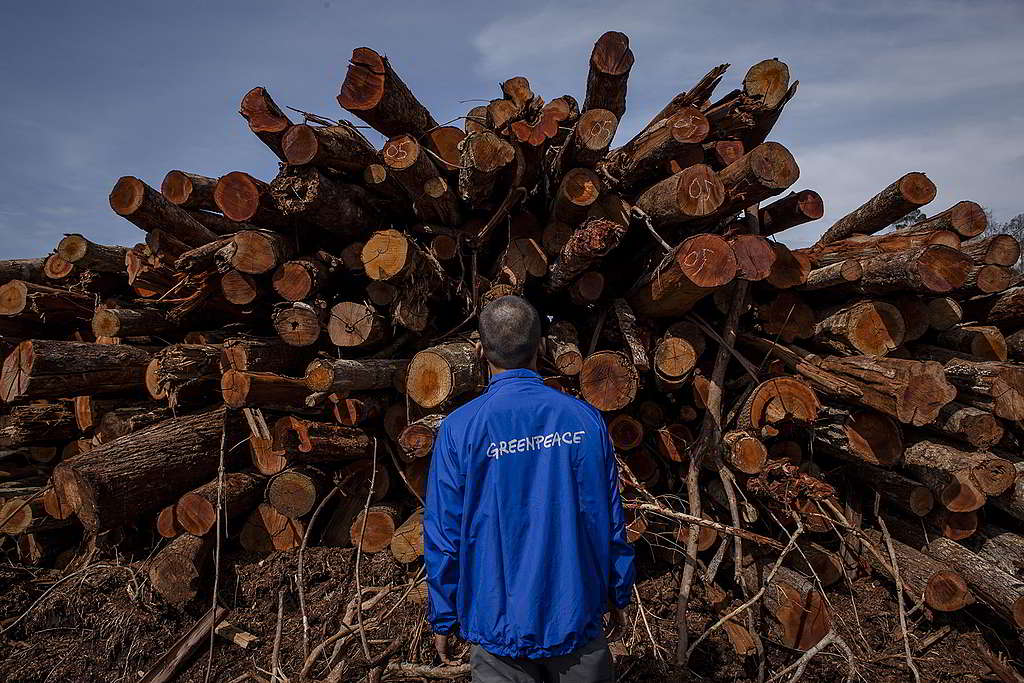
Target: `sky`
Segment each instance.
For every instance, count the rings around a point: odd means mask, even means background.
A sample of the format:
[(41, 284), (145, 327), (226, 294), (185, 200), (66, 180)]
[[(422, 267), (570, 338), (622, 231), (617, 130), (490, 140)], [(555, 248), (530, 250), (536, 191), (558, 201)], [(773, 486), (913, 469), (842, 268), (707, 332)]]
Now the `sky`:
[(49, 254), (64, 233), (81, 232), (96, 242), (129, 245), (143, 240), (142, 232), (110, 210), (107, 196), (118, 176), (136, 175), (157, 189), (167, 170), (180, 169), (215, 177), (239, 169), (269, 181), (277, 171), (276, 158), (250, 132), (237, 112), (241, 96), (253, 86), (264, 85), (279, 104), (336, 118), (350, 118), (335, 101), (353, 47), (367, 46), (387, 54), (398, 73), (439, 122), (456, 119), (480, 101), (500, 96), (499, 82), (523, 74), (547, 101), (568, 92), (582, 103), (592, 43), (607, 29), (627, 33), (635, 59), (628, 86), (627, 107), (616, 142), (624, 142), (675, 94), (687, 89), (715, 64), (732, 64), (716, 96), (738, 86), (748, 66), (771, 56), (785, 60), (801, 86), (771, 136), (792, 150), (802, 174), (793, 189), (814, 188), (825, 198), (825, 218), (777, 236), (792, 247), (806, 246), (837, 219), (908, 171), (923, 171), (937, 184), (938, 195), (924, 210), (929, 216), (965, 198), (979, 202), (1002, 221), (1024, 211), (1024, 126), (1024, 2), (927, 0), (786, 2), (782, 0), (638, 2), (607, 0), (503, 3), (290, 1), (64, 2), (5, 0), (0, 36), (0, 89), (7, 102), (0, 114), (0, 258), (24, 258)]

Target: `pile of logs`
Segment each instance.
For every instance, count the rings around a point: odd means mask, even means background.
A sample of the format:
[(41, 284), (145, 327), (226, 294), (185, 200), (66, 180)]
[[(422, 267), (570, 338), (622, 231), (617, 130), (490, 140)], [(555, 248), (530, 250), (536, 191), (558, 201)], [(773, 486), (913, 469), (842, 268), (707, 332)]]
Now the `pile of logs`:
[[(473, 346), (476, 315), (485, 304), (509, 293), (529, 297), (547, 322), (540, 369), (546, 383), (600, 408), (620, 458), (630, 534), (672, 563), (692, 553), (711, 590), (762, 596), (773, 641), (810, 649), (832, 628), (823, 588), (865, 570), (900, 575), (908, 598), (938, 612), (982, 604), (1015, 629), (1024, 628), (1024, 428), (1024, 290), (1011, 270), (1021, 249), (1010, 235), (985, 235), (985, 213), (965, 200), (907, 228), (886, 228), (935, 197), (935, 186), (922, 172), (907, 173), (828, 228), (811, 248), (791, 250), (772, 236), (823, 216), (823, 199), (811, 189), (797, 189), (798, 163), (781, 143), (765, 140), (798, 87), (785, 63), (771, 58), (748, 69), (740, 90), (712, 97), (728, 65), (717, 66), (621, 145), (613, 147), (634, 59), (625, 35), (609, 31), (594, 44), (583, 102), (567, 94), (545, 101), (522, 76), (501, 83), (501, 96), (469, 111), (458, 126), (440, 125), (385, 58), (368, 47), (354, 50), (337, 99), (342, 108), (387, 138), (379, 150), (351, 123), (309, 115), (295, 121), (259, 86), (243, 95), (239, 114), (281, 163), (278, 176), (264, 180), (236, 170), (215, 178), (172, 169), (158, 189), (131, 175), (116, 180), (108, 200), (114, 213), (142, 229), (144, 241), (128, 248), (69, 233), (46, 258), (0, 262), (1, 401), (0, 526), (26, 562), (60, 562), (75, 529), (96, 540), (155, 530), (151, 584), (168, 602), (183, 603), (210, 581), (211, 547), (218, 534), (250, 552), (288, 551), (306, 543), (391, 551), (401, 563), (421, 562), (423, 496), (432, 444), (443, 416), (487, 386)], [(768, 572), (794, 534), (798, 540), (776, 571)], [(724, 560), (734, 577), (714, 578)]]

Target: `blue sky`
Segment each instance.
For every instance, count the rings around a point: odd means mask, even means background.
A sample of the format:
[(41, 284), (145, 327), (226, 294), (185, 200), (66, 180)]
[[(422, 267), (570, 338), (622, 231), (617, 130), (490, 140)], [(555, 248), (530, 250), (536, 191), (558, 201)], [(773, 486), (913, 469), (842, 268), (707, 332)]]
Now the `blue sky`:
[(334, 117), (345, 116), (334, 100), (352, 48), (365, 45), (386, 53), (399, 73), (440, 122), (462, 115), (478, 100), (499, 96), (498, 82), (514, 75), (525, 75), (546, 100), (568, 92), (582, 101), (592, 43), (606, 29), (627, 32), (636, 58), (619, 139), (626, 139), (676, 92), (687, 88), (714, 64), (732, 63), (719, 95), (738, 85), (748, 66), (769, 56), (784, 59), (801, 85), (772, 136), (792, 150), (802, 170), (796, 188), (814, 188), (826, 199), (825, 219), (779, 235), (793, 246), (805, 246), (833, 221), (908, 170), (924, 170), (938, 186), (938, 196), (925, 213), (937, 212), (962, 199), (978, 200), (1002, 220), (1024, 211), (1021, 183), (1024, 157), (1024, 2), (879, 2), (624, 2), (620, 1), (487, 3), (411, 2), (352, 3), (329, 0), (190, 2), (8, 2), (0, 32), (1, 85), (7, 104), (0, 111), (0, 259), (48, 254), (64, 232), (82, 232), (99, 242), (134, 244), (143, 234), (110, 211), (106, 196), (119, 175), (137, 175), (157, 188), (166, 171), (177, 168), (214, 176), (241, 169), (268, 180), (276, 173), (276, 160), (248, 130), (236, 110), (242, 94), (255, 85), (266, 86), (278, 103)]

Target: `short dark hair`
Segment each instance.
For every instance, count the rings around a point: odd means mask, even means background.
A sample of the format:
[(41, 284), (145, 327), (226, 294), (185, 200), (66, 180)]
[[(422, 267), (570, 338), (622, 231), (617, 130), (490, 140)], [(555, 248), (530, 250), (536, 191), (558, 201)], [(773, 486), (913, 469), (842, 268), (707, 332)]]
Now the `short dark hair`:
[(510, 369), (525, 367), (529, 365), (538, 349), (541, 336), (541, 321), (537, 311), (527, 300), (518, 296), (511, 295), (498, 298), (484, 307), (479, 317), (479, 332), (484, 355), (490, 363), (499, 368)]

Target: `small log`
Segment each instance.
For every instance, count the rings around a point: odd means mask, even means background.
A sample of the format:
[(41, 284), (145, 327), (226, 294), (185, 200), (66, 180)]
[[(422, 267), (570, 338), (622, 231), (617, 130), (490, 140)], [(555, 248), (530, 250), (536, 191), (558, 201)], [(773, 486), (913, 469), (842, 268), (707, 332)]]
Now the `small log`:
[[(1012, 463), (986, 452), (967, 452), (941, 441), (923, 440), (906, 447), (902, 464), (919, 479), (932, 489), (940, 503), (952, 511), (972, 511), (985, 502), (985, 495), (996, 496), (1008, 490), (1014, 484), (1016, 473)], [(966, 500), (966, 505), (958, 504), (962, 500)]]
[(552, 323), (545, 338), (545, 354), (551, 363), (560, 374), (567, 376), (578, 375), (582, 368), (583, 357), (578, 346), (579, 342), (576, 329), (569, 321), (558, 321)]
[(340, 461), (372, 457), (375, 439), (360, 429), (341, 426), (329, 423), (306, 420), (289, 415), (276, 421), (273, 428), (273, 449), (285, 452), (288, 458), (305, 463), (337, 465)]
[(758, 215), (760, 231), (761, 235), (768, 236), (822, 217), (824, 212), (823, 200), (819, 194), (812, 190), (804, 190), (792, 193), (768, 205), (759, 208)]
[(442, 421), (446, 415), (440, 414), (431, 414), (412, 422), (402, 430), (398, 437), (397, 442), (401, 450), (401, 454), (407, 463), (417, 458), (424, 458), (430, 456)]
[(310, 513), (330, 488), (325, 474), (317, 469), (307, 466), (289, 469), (275, 475), (266, 486), (266, 501), (282, 514), (293, 519), (303, 518)]
[(811, 270), (807, 275), (806, 281), (797, 288), (807, 291), (813, 291), (847, 285), (859, 281), (863, 273), (863, 269), (859, 261), (852, 259), (847, 259), (824, 267)]
[(67, 322), (76, 319), (91, 319), (94, 297), (88, 294), (36, 284), (19, 280), (13, 280), (0, 285), (0, 316), (14, 318), (39, 324)]
[(384, 163), (413, 200), (414, 211), (420, 220), (454, 226), (460, 223), (457, 197), (453, 190), (441, 176), (440, 171), (420, 144), (408, 134), (402, 134), (388, 140), (381, 151), (381, 157)]
[(987, 219), (984, 209), (976, 203), (971, 201), (961, 201), (948, 209), (909, 227), (916, 230), (928, 229), (933, 230), (951, 230), (966, 239), (977, 236), (984, 232), (988, 226)]
[(416, 509), (394, 532), (390, 544), (390, 549), (396, 561), (403, 563), (409, 563), (415, 561), (424, 554), (423, 527), (423, 509)]
[(75, 413), (68, 402), (56, 402), (10, 406), (4, 415), (0, 417), (0, 448), (16, 448), (28, 446), (42, 446), (48, 444), (58, 444), (78, 437)]
[(117, 274), (125, 274), (125, 259), (127, 247), (99, 245), (90, 241), (80, 234), (68, 234), (59, 243), (56, 250), (56, 254), (65, 261), (78, 269)]
[(200, 538), (186, 533), (178, 536), (154, 556), (149, 568), (149, 580), (154, 590), (169, 603), (177, 605), (185, 603), (195, 598), (203, 585), (204, 571), (209, 560), (212, 544), (209, 538)]
[(164, 507), (157, 516), (155, 525), (158, 533), (161, 537), (171, 539), (185, 533), (185, 531), (178, 522), (176, 514), (176, 503)]
[(275, 271), (272, 278), (272, 285), (275, 292), (284, 299), (292, 302), (305, 300), (319, 293), (327, 284), (338, 265), (336, 258), (325, 252), (321, 251), (311, 255), (287, 261), (281, 264)]
[(366, 138), (354, 126), (343, 123), (336, 126), (315, 126), (303, 124), (290, 126), (282, 137), (281, 146), (288, 163), (295, 166), (308, 165), (334, 168), (342, 171), (359, 173), (367, 166), (376, 161), (376, 151)]
[(406, 394), (421, 407), (429, 409), (434, 408), (461, 394), (475, 389), (482, 384), (482, 369), (472, 343), (465, 342), (451, 342), (420, 351), (414, 356), (407, 369)]
[(942, 506), (935, 506), (931, 513), (925, 518), (928, 525), (938, 531), (940, 535), (951, 540), (958, 541), (971, 537), (977, 531), (979, 524), (979, 516), (976, 511), (960, 512), (952, 512)]
[(179, 170), (172, 170), (166, 174), (161, 185), (161, 193), (172, 203), (184, 209), (211, 211), (218, 211), (213, 198), (213, 192), (217, 182), (217, 178), (212, 178)]
[(144, 389), (145, 373), (150, 357), (145, 351), (131, 346), (42, 340), (31, 340), (20, 343), (6, 359), (0, 372), (0, 398), (8, 402), (18, 399), (71, 397), (86, 394), (136, 393)]
[(217, 235), (199, 222), (183, 209), (171, 203), (161, 194), (137, 178), (130, 176), (124, 176), (117, 181), (109, 196), (110, 206), (117, 214), (127, 219), (145, 232), (159, 229), (193, 248), (216, 240)]
[(332, 392), (344, 397), (355, 391), (383, 389), (395, 386), (407, 369), (410, 375), (412, 371), (409, 361), (398, 359), (370, 359), (354, 360), (340, 359), (336, 360), (318, 359), (311, 362), (306, 369), (304, 381), (310, 392)]
[(929, 430), (968, 444), (982, 450), (990, 448), (1003, 439), (1004, 429), (1000, 420), (988, 412), (954, 401), (943, 406), (936, 421), (926, 426)]
[(725, 189), (719, 176), (709, 167), (703, 164), (695, 164), (684, 169), (650, 187), (637, 198), (636, 206), (646, 214), (655, 227), (676, 225), (717, 212), (723, 204), (725, 197)]
[(1024, 536), (990, 524), (981, 528), (978, 533), (972, 540), (970, 547), (977, 553), (979, 557), (996, 566), (1007, 573), (1020, 579), (1024, 578)]
[(459, 144), (460, 154), (458, 164), (458, 189), (460, 197), (471, 207), (477, 209), (493, 208), (494, 204), (501, 199), (496, 197), (498, 189), (510, 170), (516, 157), (516, 150), (512, 145), (488, 130), (467, 135)]
[(619, 410), (630, 404), (636, 396), (639, 380), (636, 367), (625, 354), (615, 351), (600, 351), (589, 356), (584, 360), (580, 376), (580, 388), (583, 399), (600, 410), (605, 412)]
[(305, 406), (305, 398), (310, 392), (304, 380), (288, 377), (266, 372), (227, 370), (223, 375), (221, 381), (221, 391), (224, 402), (231, 408), (256, 407), (280, 407), (288, 411)]
[(390, 136), (409, 134), (420, 137), (438, 125), (424, 106), (419, 102), (393, 69), (388, 59), (369, 48), (361, 47), (353, 50), (348, 70), (337, 99), (340, 106), (367, 123), (383, 135)]
[[(36, 284), (49, 284), (50, 280), (44, 273), (46, 258), (35, 258), (31, 259), (12, 259), (0, 260), (0, 282), (8, 282), (12, 280), (19, 280)], [(67, 276), (66, 272), (62, 277)]]
[(43, 275), (46, 281), (62, 280), (72, 274), (74, 270), (74, 265), (70, 263), (56, 253), (53, 253), (46, 257), (43, 267)]
[(704, 335), (696, 325), (687, 321), (680, 321), (669, 326), (654, 348), (653, 366), (658, 387), (664, 391), (674, 391), (681, 388), (692, 371), (705, 348), (706, 343)]
[(162, 406), (155, 406), (151, 403), (143, 403), (135, 406), (115, 408), (104, 413), (94, 432), (93, 444), (98, 445), (110, 442), (121, 437), (158, 423), (173, 416), (172, 410)]
[(638, 447), (642, 442), (644, 434), (644, 424), (627, 413), (620, 413), (609, 421), (607, 427), (608, 433), (614, 448), (618, 451), (627, 451)]
[(289, 375), (302, 372), (309, 358), (277, 337), (263, 338), (236, 337), (225, 340), (221, 348), (221, 370), (229, 370), (271, 372)]
[(378, 208), (383, 204), (373, 201), (369, 193), (360, 185), (338, 182), (317, 168), (305, 166), (292, 168), (279, 174), (272, 182), (269, 188), (271, 199), (282, 217), (268, 220), (282, 221), (281, 229), (298, 222), (316, 227), (343, 240), (351, 240), (363, 234), (368, 226), (378, 222)]
[(846, 470), (851, 476), (869, 486), (870, 490), (879, 492), (889, 503), (910, 514), (922, 518), (928, 516), (934, 508), (935, 500), (931, 489), (896, 472), (865, 464), (857, 463), (856, 467), (851, 467)]
[(212, 478), (217, 471), (224, 418), (224, 410), (214, 410), (209, 412), (169, 419), (130, 435), (102, 445), (67, 462), (59, 464), (54, 470), (53, 483), (62, 497), (76, 513), (87, 530), (97, 532), (120, 527), (132, 520), (148, 516), (177, 499), (180, 493)]
[(305, 533), (304, 525), (301, 521), (284, 516), (272, 506), (264, 503), (259, 505), (248, 517), (239, 536), (239, 542), (244, 549), (251, 552), (289, 551), (300, 547)]
[(330, 309), (327, 328), (332, 343), (343, 348), (361, 347), (372, 346), (384, 340), (389, 332), (384, 319), (372, 305), (354, 302), (341, 302), (336, 304)]
[(719, 236), (708, 234), (699, 234), (685, 240), (653, 270), (642, 277), (640, 288), (626, 299), (637, 314), (646, 317), (668, 317), (679, 316), (689, 311), (699, 300), (731, 282), (735, 277), (737, 268), (736, 257), (728, 243)]
[[(769, 626), (772, 637), (791, 649), (806, 650), (817, 644), (831, 630), (831, 614), (824, 597), (814, 588), (812, 583), (787, 567), (779, 567), (772, 580), (765, 585), (764, 605), (769, 618)], [(761, 582), (755, 580), (751, 585), (759, 585)]]
[(524, 287), (530, 278), (543, 278), (548, 273), (548, 260), (546, 255), (534, 239), (530, 238), (519, 238), (511, 241), (508, 247), (501, 256), (498, 263), (498, 272), (497, 279), (506, 280), (515, 286)]
[(865, 300), (826, 309), (818, 314), (813, 333), (813, 341), (844, 355), (857, 355), (880, 356), (885, 355), (903, 344), (905, 329), (904, 322), (897, 307), (881, 301)]
[(344, 397), (334, 393), (328, 395), (329, 406), (337, 423), (344, 426), (357, 426), (371, 420), (383, 417), (389, 405), (389, 398), (377, 392), (370, 391)]
[(255, 87), (246, 93), (241, 100), (239, 111), (240, 115), (245, 118), (251, 131), (283, 162), (289, 162), (282, 148), (282, 139), (285, 133), (292, 125), (288, 118), (263, 87)]
[(948, 297), (937, 297), (926, 300), (928, 325), (931, 329), (941, 331), (947, 330), (961, 323), (963, 316), (963, 310), (961, 305), (953, 299)]
[(946, 377), (959, 391), (958, 398), (960, 402), (990, 412), (998, 417), (1008, 420), (1017, 421), (1024, 419), (1024, 370), (1016, 364), (992, 361), (976, 361), (963, 359), (951, 354), (934, 353), (934, 346), (927, 349), (918, 349), (917, 352), (942, 360)]
[(891, 467), (900, 461), (903, 453), (903, 440), (899, 424), (887, 415), (868, 409), (854, 409), (842, 407), (836, 404), (824, 404), (821, 409), (814, 430), (814, 445), (830, 455), (856, 463), (865, 463), (882, 467)]
[(316, 343), (322, 332), (327, 315), (326, 303), (320, 300), (314, 300), (310, 303), (302, 302), (292, 302), (276, 306), (272, 318), (274, 328), (280, 338), (291, 347), (308, 347)]
[(591, 268), (598, 265), (607, 254), (618, 245), (627, 230), (617, 222), (599, 218), (591, 218), (571, 234), (561, 249), (557, 259), (551, 265), (544, 286), (547, 291), (554, 292), (569, 286)]
[(1011, 235), (1005, 234), (998, 234), (987, 237), (980, 237), (962, 243), (960, 249), (966, 254), (977, 264), (1010, 267), (1014, 266), (1019, 259), (1021, 250), (1019, 241)]
[(577, 225), (585, 219), (591, 206), (597, 201), (601, 191), (601, 183), (599, 178), (593, 171), (583, 168), (574, 168), (565, 173), (558, 187), (551, 209), (551, 215), (553, 219), (573, 226)]
[(763, 442), (754, 435), (748, 432), (740, 430), (735, 430), (724, 433), (723, 441), (726, 446), (723, 456), (726, 463), (732, 468), (745, 474), (757, 474), (762, 470), (767, 460), (768, 454)]
[(628, 76), (634, 62), (633, 54), (629, 47), (629, 40), (625, 34), (613, 30), (603, 34), (595, 43), (590, 60), (590, 70), (588, 76), (585, 102), (583, 106), (584, 111), (597, 108), (609, 110), (620, 120), (625, 110), (625, 100)]
[(783, 424), (809, 425), (814, 423), (821, 406), (813, 389), (802, 380), (791, 377), (778, 377), (760, 383), (751, 393), (741, 408), (737, 417), (737, 427), (764, 437), (776, 436)]
[(214, 479), (181, 496), (174, 507), (174, 516), (178, 524), (188, 533), (200, 537), (208, 535), (217, 525), (218, 501), (219, 496), (224, 523), (223, 534), (233, 536), (238, 530), (240, 524), (256, 506), (262, 498), (265, 482), (263, 477), (247, 472), (226, 473), (222, 480)]
[(232, 237), (233, 251), (230, 260), (231, 266), (240, 272), (252, 275), (257, 275), (267, 273), (277, 268), (291, 254), (291, 248), (287, 241), (282, 235), (264, 230), (245, 230), (237, 233)]
[(239, 647), (244, 650), (250, 650), (255, 648), (258, 644), (259, 640), (258, 636), (250, 633), (226, 621), (222, 621), (214, 628), (214, 632), (219, 636)]
[(92, 321), (93, 334), (97, 337), (119, 337), (152, 336), (159, 335), (176, 329), (177, 325), (166, 316), (162, 311), (154, 309), (99, 308), (95, 311)]
[(998, 328), (992, 326), (972, 325), (958, 325), (941, 332), (936, 337), (939, 345), (952, 350), (968, 354), (979, 360), (998, 361), (1005, 361), (1007, 357), (1005, 338)]
[(353, 520), (350, 531), (353, 544), (361, 548), (363, 552), (372, 554), (389, 548), (401, 520), (400, 509), (396, 504), (380, 504), (372, 506), (364, 512), (360, 511)]
[(656, 435), (657, 450), (666, 461), (677, 463), (684, 463), (688, 461), (689, 448), (694, 444), (693, 435), (689, 428), (684, 425), (676, 423), (657, 430)]
[(879, 231), (934, 199), (936, 192), (935, 186), (923, 173), (913, 172), (903, 176), (860, 207), (836, 222), (819, 239), (816, 245), (824, 245), (849, 237), (854, 234), (872, 234)]
[[(927, 606), (939, 612), (951, 612), (960, 610), (974, 601), (967, 583), (961, 574), (910, 546), (898, 540), (891, 539), (891, 545), (903, 584), (915, 595), (920, 595)], [(888, 547), (881, 533), (873, 529), (866, 529), (862, 532), (876, 547), (884, 549)], [(882, 565), (871, 555), (867, 556), (878, 571), (886, 572)]]
[(718, 210), (724, 215), (729, 215), (776, 195), (790, 187), (799, 177), (799, 168), (791, 153), (781, 144), (774, 142), (766, 142), (755, 147), (748, 153), (719, 172), (718, 177), (724, 189), (724, 200)]
[(604, 277), (599, 271), (587, 271), (574, 280), (568, 288), (569, 297), (572, 302), (578, 305), (585, 306), (596, 303), (601, 297), (603, 293), (605, 282)]
[(263, 227), (286, 227), (289, 221), (275, 205), (269, 184), (241, 171), (234, 171), (223, 176), (219, 179), (214, 191), (214, 199), (219, 210), (231, 221), (250, 223)]

